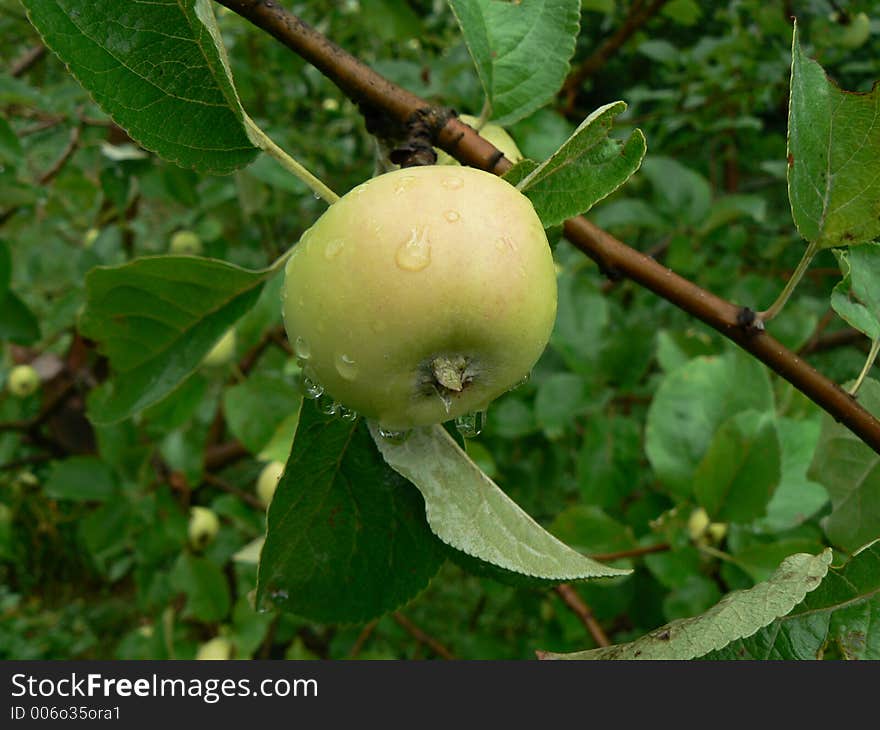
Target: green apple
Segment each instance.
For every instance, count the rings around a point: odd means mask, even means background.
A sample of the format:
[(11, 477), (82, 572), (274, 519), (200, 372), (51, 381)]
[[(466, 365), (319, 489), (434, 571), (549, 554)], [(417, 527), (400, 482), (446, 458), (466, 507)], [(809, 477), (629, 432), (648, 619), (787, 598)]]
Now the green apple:
[(220, 525), (218, 516), (211, 509), (200, 506), (192, 506), (190, 512), (190, 518), (188, 526), (188, 535), (191, 546), (197, 550), (201, 550), (211, 543), (218, 533)]
[(82, 243), (84, 249), (91, 249), (93, 246), (96, 240), (100, 235), (100, 230), (94, 227), (88, 229), (85, 234), (83, 240), (83, 245)]
[(396, 170), (361, 184), (332, 205), (303, 236), (288, 260), (282, 292), (285, 327), (313, 396), (322, 390), (342, 405), (376, 421), (384, 430), (402, 430), (441, 422), (483, 409), (526, 377), (545, 348), (555, 321), (557, 296), (555, 267), (544, 229), (529, 200), (502, 178), (470, 167), (425, 166)]
[[(509, 133), (502, 127), (489, 121), (479, 130), (479, 134), (501, 151), (510, 162), (515, 163), (523, 159), (523, 155)], [(437, 165), (460, 165), (458, 161), (443, 150), (437, 149)], [(479, 118), (466, 114), (459, 115), (459, 120), (476, 129)]]
[(41, 380), (39, 375), (35, 369), (30, 365), (17, 365), (11, 369), (8, 377), (7, 386), (10, 393), (16, 397), (21, 398), (25, 398), (33, 394), (39, 389)]
[(836, 13), (832, 14), (831, 19), (837, 24), (834, 28), (833, 38), (836, 43), (843, 48), (852, 50), (860, 47), (867, 41), (871, 34), (871, 24), (870, 19), (865, 12), (860, 12), (847, 17), (848, 22), (844, 23), (840, 23), (840, 16)]
[(174, 254), (189, 255), (197, 256), (202, 254), (203, 250), (202, 242), (197, 233), (189, 230), (179, 230), (172, 235), (169, 248), (170, 252)]
[(234, 358), (236, 347), (236, 333), (233, 327), (221, 337), (204, 358), (202, 364), (207, 367), (221, 367), (227, 365)]
[(232, 658), (233, 648), (232, 644), (227, 638), (218, 636), (200, 645), (196, 653), (195, 660), (228, 660)]
[(256, 492), (258, 497), (263, 504), (268, 507), (273, 497), (279, 481), (284, 471), (285, 463), (278, 461), (274, 461), (269, 463), (264, 467), (259, 476), (256, 485)]
[(728, 527), (726, 523), (712, 522), (708, 514), (704, 508), (700, 507), (694, 509), (689, 518), (687, 528), (691, 540), (699, 544), (720, 543), (726, 535)]

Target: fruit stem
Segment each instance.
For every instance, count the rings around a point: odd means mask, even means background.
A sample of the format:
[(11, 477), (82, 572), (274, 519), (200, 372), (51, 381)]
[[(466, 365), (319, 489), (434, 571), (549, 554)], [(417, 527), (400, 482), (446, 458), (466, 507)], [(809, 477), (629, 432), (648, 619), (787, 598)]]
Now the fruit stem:
[(478, 133), (483, 128), (490, 118), (492, 110), (492, 106), (487, 96), (485, 100), (479, 117), (474, 128)]
[(467, 360), (461, 356), (456, 356), (451, 358), (446, 356), (438, 356), (431, 361), (431, 366), (432, 372), (437, 382), (445, 389), (457, 392), (462, 391), (465, 385), (465, 374), (467, 367)]
[(263, 150), (278, 161), (281, 165), (309, 187), (314, 192), (316, 196), (321, 198), (331, 205), (339, 199), (338, 195), (266, 135), (254, 121), (246, 116), (245, 121), (253, 142)]
[(803, 276), (819, 249), (818, 241), (814, 241), (810, 243), (797, 267), (774, 303), (765, 311), (758, 313), (759, 320), (766, 323), (777, 316), (786, 303)]
[(873, 365), (880, 350), (880, 338), (873, 341), (864, 366), (856, 381), (848, 391), (851, 396), (855, 397), (863, 382)]

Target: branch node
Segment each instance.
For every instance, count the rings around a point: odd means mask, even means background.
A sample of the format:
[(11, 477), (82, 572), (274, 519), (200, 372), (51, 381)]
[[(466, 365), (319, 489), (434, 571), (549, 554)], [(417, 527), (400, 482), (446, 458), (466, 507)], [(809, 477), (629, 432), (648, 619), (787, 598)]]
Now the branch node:
[(737, 325), (741, 328), (748, 334), (753, 336), (761, 333), (765, 331), (764, 323), (758, 316), (756, 312), (748, 307), (743, 307), (738, 310), (736, 317)]

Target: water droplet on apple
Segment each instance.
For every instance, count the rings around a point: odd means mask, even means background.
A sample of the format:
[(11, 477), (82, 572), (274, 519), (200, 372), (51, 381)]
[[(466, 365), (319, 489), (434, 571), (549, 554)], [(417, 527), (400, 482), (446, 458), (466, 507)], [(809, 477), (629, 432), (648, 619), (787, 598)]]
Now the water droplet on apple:
[(514, 390), (523, 386), (528, 382), (530, 377), (530, 373), (524, 376), (512, 386), (509, 390)]
[(395, 444), (402, 444), (408, 437), (410, 432), (407, 430), (401, 430), (387, 429), (380, 426), (378, 430), (381, 437), (388, 442)]
[(456, 428), (463, 438), (473, 438), (480, 435), (485, 424), (486, 411), (475, 411), (459, 416), (455, 420), (455, 424)]
[(408, 176), (404, 176), (397, 181), (394, 188), (394, 193), (397, 195), (403, 194), (410, 187), (412, 183), (415, 179), (415, 177), (411, 175), (406, 175)]
[(452, 190), (460, 189), (464, 184), (462, 179), (458, 177), (449, 177), (444, 179), (441, 184), (446, 188)]
[(304, 395), (306, 398), (314, 400), (320, 398), (324, 392), (324, 387), (319, 383), (312, 379), (308, 374), (303, 373), (302, 384)]
[(346, 354), (342, 353), (337, 355), (335, 359), (335, 367), (340, 376), (344, 379), (350, 381), (355, 380), (358, 374), (358, 367), (353, 358)]
[(326, 244), (324, 251), (324, 255), (327, 260), (331, 260), (339, 255), (345, 247), (345, 241), (342, 239), (334, 239)]
[(299, 336), (295, 339), (293, 348), (295, 356), (299, 360), (307, 361), (311, 356), (311, 349), (309, 344), (306, 339), (301, 336)]
[(399, 247), (396, 256), (396, 261), (399, 267), (405, 270), (414, 272), (422, 270), (429, 265), (431, 256), (431, 245), (428, 237), (429, 227), (412, 228), (410, 238)]
[(448, 210), (443, 214), (445, 219), (449, 222), (455, 222), (459, 221), (461, 216), (459, 212), (454, 210)]
[(495, 242), (495, 246), (498, 251), (502, 253), (506, 253), (512, 251), (516, 251), (516, 247), (513, 241), (509, 237), (505, 236), (502, 236), (497, 238)]
[(351, 422), (355, 421), (358, 417), (357, 412), (345, 406), (340, 404), (337, 414), (343, 421), (347, 422)]
[(323, 395), (317, 400), (318, 410), (322, 413), (329, 416), (333, 416), (337, 415), (340, 404), (331, 398), (325, 395)]

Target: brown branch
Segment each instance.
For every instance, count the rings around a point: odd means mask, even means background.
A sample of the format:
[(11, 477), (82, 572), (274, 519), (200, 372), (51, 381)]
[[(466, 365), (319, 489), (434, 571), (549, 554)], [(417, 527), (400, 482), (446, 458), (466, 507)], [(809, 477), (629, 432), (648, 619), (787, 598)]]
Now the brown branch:
[(80, 121), (71, 131), (68, 143), (65, 148), (50, 168), (41, 175), (38, 180), (39, 184), (46, 185), (60, 173), (63, 168), (75, 152), (79, 144), (82, 130), (82, 124)]
[(601, 554), (589, 555), (590, 558), (599, 562), (607, 562), (623, 558), (638, 557), (650, 554), (668, 551), (671, 549), (671, 545), (667, 543), (661, 543), (655, 545), (631, 549), (617, 552)]
[(565, 583), (557, 585), (554, 589), (568, 608), (575, 614), (588, 630), (596, 644), (600, 647), (606, 647), (611, 645), (610, 641), (589, 607), (570, 584)]
[(204, 464), (206, 471), (214, 472), (227, 466), (247, 456), (249, 452), (243, 445), (236, 441), (232, 441), (208, 447), (206, 451)]
[(241, 499), (245, 502), (261, 511), (265, 511), (265, 505), (254, 495), (226, 481), (216, 477), (209, 473), (205, 473), (203, 477), (204, 483), (209, 484), (237, 497)]
[(586, 80), (595, 75), (626, 42), (655, 15), (661, 10), (668, 0), (654, 0), (650, 3), (633, 2), (623, 22), (614, 33), (610, 36), (568, 76), (560, 92), (566, 100), (566, 106), (572, 107), (576, 93)]
[(446, 660), (453, 660), (457, 657), (441, 643), (414, 624), (405, 616), (398, 611), (392, 614), (392, 618), (409, 634), (420, 643), (426, 646), (437, 655)]
[(41, 44), (31, 48), (12, 64), (9, 73), (12, 77), (19, 77), (23, 75), (35, 65), (39, 61), (46, 56), (47, 48)]
[(831, 350), (840, 347), (855, 345), (863, 345), (865, 350), (869, 344), (869, 339), (861, 332), (853, 328), (846, 328), (822, 336), (811, 339), (798, 353), (804, 355)]
[(365, 625), (356, 640), (349, 653), (349, 659), (354, 659), (359, 656), (364, 646), (374, 631), (378, 623), (378, 619), (374, 619)]
[[(574, 245), (599, 264), (601, 271), (613, 276), (626, 276), (709, 325), (764, 363), (851, 430), (874, 450), (880, 453), (880, 423), (840, 387), (823, 376), (768, 334), (754, 327), (754, 313), (728, 302), (681, 277), (647, 256), (627, 246), (579, 215), (565, 222), (565, 236)], [(271, 0), (216, 0), (272, 35), (317, 68), (351, 98), (374, 108), (402, 126), (419, 117), (430, 120), (436, 132), (436, 144), (463, 163), (502, 175), (512, 165), (498, 150), (467, 125), (445, 111), (432, 106), (417, 96), (391, 83)]]

